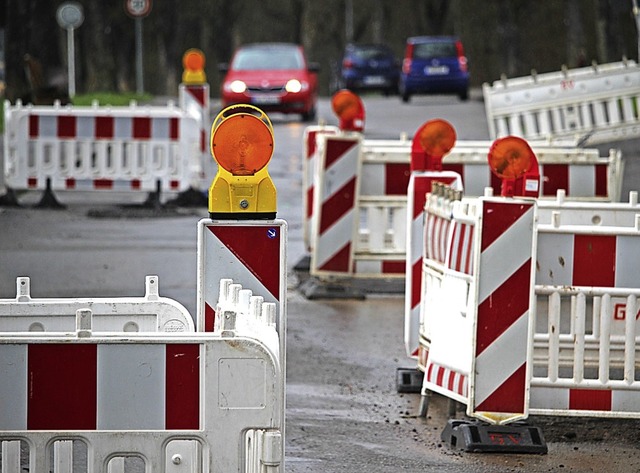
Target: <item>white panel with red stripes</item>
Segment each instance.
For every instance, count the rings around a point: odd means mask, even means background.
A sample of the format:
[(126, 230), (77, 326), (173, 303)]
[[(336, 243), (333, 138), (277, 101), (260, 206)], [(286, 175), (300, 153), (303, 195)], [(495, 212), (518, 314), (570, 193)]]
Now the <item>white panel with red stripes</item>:
[(183, 84), (179, 85), (179, 104), (181, 109), (195, 118), (199, 126), (199, 155), (194, 153), (192, 162), (189, 164), (192, 169), (191, 174), (199, 178), (201, 188), (207, 188), (210, 183), (210, 178), (213, 174), (214, 167), (215, 165), (209, 150), (209, 137), (211, 124), (210, 109), (210, 91), (209, 84)]

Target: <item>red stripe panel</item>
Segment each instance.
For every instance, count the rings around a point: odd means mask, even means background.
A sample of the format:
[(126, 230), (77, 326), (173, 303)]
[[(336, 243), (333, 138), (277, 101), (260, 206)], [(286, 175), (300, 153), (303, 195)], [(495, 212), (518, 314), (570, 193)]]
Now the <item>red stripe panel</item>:
[(443, 386), (443, 382), (445, 371), (445, 369), (441, 367), (437, 367), (436, 381), (435, 385), (436, 384), (439, 386)]
[(604, 164), (595, 165), (595, 196), (602, 197), (608, 196), (608, 165)]
[(313, 203), (314, 187), (311, 187), (307, 189), (307, 218), (311, 217), (313, 213)]
[(478, 356), (515, 322), (519, 318), (529, 309), (529, 293), (531, 260), (528, 260), (498, 288), (478, 305), (477, 336), (476, 356)]
[(215, 331), (215, 310), (207, 303), (205, 303), (205, 309), (204, 332), (211, 332)]
[(432, 179), (419, 178), (415, 178), (414, 181), (413, 204), (414, 204), (413, 213), (412, 217), (414, 220), (423, 214), (424, 208), (426, 201), (426, 194), (431, 191)]
[(492, 172), (490, 172), (490, 186), (493, 190), (494, 191), (494, 195), (501, 195), (502, 181), (503, 180)]
[[(461, 176), (462, 182), (464, 186), (464, 165), (462, 164), (451, 164), (444, 162), (443, 161), (442, 169), (445, 171), (451, 171), (455, 172)], [(444, 159), (445, 159), (446, 162), (446, 156)]]
[(409, 164), (399, 163), (385, 163), (385, 195), (401, 195), (406, 196), (410, 175), (410, 168)]
[(109, 179), (95, 179), (93, 182), (95, 190), (96, 189), (112, 189), (113, 187), (113, 180)]
[(489, 397), (475, 407), (475, 411), (509, 413), (523, 413), (525, 408), (526, 374), (526, 364), (522, 364), (505, 382), (494, 390)]
[(207, 227), (226, 246), (229, 251), (235, 255), (241, 264), (245, 266), (272, 295), (276, 300), (280, 301), (280, 231), (278, 226), (244, 226), (216, 225)]
[(382, 261), (382, 274), (404, 274), (406, 271), (406, 261)]
[(322, 204), (320, 219), (320, 234), (325, 233), (327, 229), (334, 224), (349, 211), (355, 207), (355, 192), (356, 178), (354, 177), (337, 191)]
[(523, 204), (492, 202), (485, 202), (483, 206), (483, 219), (482, 232), (481, 251), (483, 251), (489, 246), (531, 208), (532, 204)]
[(616, 247), (616, 237), (612, 235), (575, 235), (574, 240), (574, 256), (572, 282), (575, 285), (588, 286), (615, 287)]
[(310, 159), (315, 153), (316, 147), (316, 138), (317, 132), (315, 131), (310, 131), (307, 136), (307, 143), (306, 159)]
[(199, 390), (199, 370), (200, 344), (167, 344), (166, 349), (166, 390), (165, 425), (167, 430), (186, 429), (199, 429), (199, 407), (200, 403)]
[(203, 130), (201, 130), (200, 133), (200, 148), (201, 152), (203, 152), (207, 151), (206, 134), (207, 133)]
[(420, 304), (421, 298), (422, 272), (422, 267), (423, 263), (421, 259), (413, 264), (412, 269), (412, 276), (411, 299), (411, 307), (412, 309), (416, 307)]
[(562, 189), (566, 190), (567, 195), (570, 195), (569, 182), (569, 166), (565, 164), (544, 164), (542, 171), (543, 175), (542, 182), (542, 195), (550, 196), (554, 196), (557, 194), (557, 190)]
[(28, 187), (32, 188), (36, 188), (38, 183), (38, 182), (37, 178), (36, 178), (31, 177), (27, 179), (27, 183)]
[(140, 179), (132, 179), (131, 182), (131, 188), (137, 190), (141, 189), (141, 183)]
[(76, 185), (76, 179), (74, 178), (67, 178), (65, 181), (65, 187), (68, 189), (75, 189)]
[(204, 106), (205, 102), (205, 87), (200, 86), (198, 87), (192, 87), (190, 86), (186, 88), (189, 92), (201, 106)]
[(35, 115), (29, 115), (29, 137), (32, 138), (37, 138), (39, 134), (39, 116)]
[(76, 138), (77, 121), (75, 116), (57, 116), (57, 134), (58, 138)]
[(350, 247), (350, 243), (347, 243), (343, 248), (338, 251), (328, 260), (322, 265), (317, 269), (327, 271), (348, 272), (351, 270)]
[(346, 153), (357, 144), (357, 141), (352, 141), (333, 139), (329, 138), (326, 142), (326, 148), (325, 169), (329, 168), (332, 164), (338, 160)]
[(31, 430), (96, 430), (97, 368), (97, 344), (33, 344), (28, 346), (28, 405), (27, 428)]
[(95, 117), (95, 139), (112, 139), (114, 135), (114, 117)]
[(151, 139), (151, 117), (133, 117), (133, 139)]
[(612, 407), (612, 391), (608, 390), (569, 389), (569, 410), (588, 410), (611, 411)]
[(179, 122), (178, 118), (172, 117), (174, 118), (170, 118), (170, 139), (173, 140), (179, 140)]

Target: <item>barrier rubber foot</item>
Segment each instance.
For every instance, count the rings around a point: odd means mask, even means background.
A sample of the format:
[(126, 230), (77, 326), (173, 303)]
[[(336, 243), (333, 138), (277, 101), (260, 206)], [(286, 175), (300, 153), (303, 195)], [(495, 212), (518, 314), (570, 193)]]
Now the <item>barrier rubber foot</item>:
[(295, 271), (302, 272), (309, 272), (311, 259), (310, 255), (305, 255), (307, 256), (303, 256), (293, 268)]
[(396, 388), (398, 393), (420, 393), (423, 383), (424, 373), (418, 369), (412, 368), (397, 368), (396, 373)]
[(493, 425), (477, 421), (454, 420), (450, 419), (441, 435), (441, 439), (448, 444), (450, 448), (477, 453), (524, 453), (545, 454), (549, 451), (540, 428), (520, 422), (504, 425)]
[(35, 208), (56, 209), (64, 209), (67, 207), (60, 203), (55, 196), (52, 191), (50, 187), (49, 182), (47, 182), (47, 187), (44, 192), (39, 202), (35, 206)]
[(7, 188), (7, 192), (3, 195), (0, 195), (0, 206), (7, 207), (20, 207), (20, 205), (15, 194), (14, 190), (10, 188)]
[(320, 281), (314, 278), (310, 278), (299, 286), (300, 291), (308, 300), (329, 299), (348, 299), (365, 300), (365, 294), (361, 291), (352, 287), (349, 283), (340, 284), (333, 282), (326, 282)]
[(189, 189), (178, 194), (177, 197), (166, 202), (166, 206), (189, 207), (208, 207), (208, 197), (206, 193), (196, 189), (191, 186)]

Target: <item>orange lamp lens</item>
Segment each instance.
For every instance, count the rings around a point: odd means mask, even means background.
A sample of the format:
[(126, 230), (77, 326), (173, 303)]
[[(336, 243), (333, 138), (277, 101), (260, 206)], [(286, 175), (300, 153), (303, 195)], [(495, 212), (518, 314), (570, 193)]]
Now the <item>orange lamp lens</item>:
[(344, 120), (351, 120), (357, 118), (359, 114), (361, 114), (363, 107), (360, 98), (352, 92), (347, 90), (341, 90), (332, 96), (332, 108), (335, 114), (340, 118)]
[(456, 140), (456, 132), (452, 125), (447, 121), (440, 119), (435, 119), (426, 122), (419, 132), (419, 143), (427, 155), (434, 157), (442, 157), (448, 153), (454, 145)]
[(521, 138), (513, 136), (509, 136), (495, 141), (489, 150), (488, 160), (490, 167), (497, 176), (504, 179), (517, 179), (529, 170), (531, 163), (531, 158), (533, 153), (527, 142)]
[(205, 59), (204, 55), (201, 50), (194, 49), (190, 49), (184, 54), (183, 59), (183, 64), (184, 68), (194, 71), (202, 70), (205, 65)]
[(233, 175), (240, 176), (253, 175), (267, 165), (272, 155), (274, 146), (273, 137), (265, 123), (256, 116), (248, 114), (240, 114), (230, 117), (220, 123), (214, 133), (211, 143), (211, 151), (218, 164)]

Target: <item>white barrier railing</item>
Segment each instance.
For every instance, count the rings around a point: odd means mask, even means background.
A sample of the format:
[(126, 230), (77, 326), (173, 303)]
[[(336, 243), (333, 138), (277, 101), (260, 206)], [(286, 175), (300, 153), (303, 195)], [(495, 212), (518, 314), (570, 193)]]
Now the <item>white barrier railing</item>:
[(11, 189), (44, 190), (48, 184), (51, 190), (60, 190), (150, 192), (158, 190), (173, 192), (185, 191), (191, 184), (194, 158), (199, 158), (200, 129), (197, 120), (171, 104), (167, 107), (140, 107), (133, 104), (129, 107), (55, 107), (11, 105), (5, 101), (4, 173), (6, 186)]
[(93, 327), (92, 308), (77, 310), (75, 329), (66, 333), (13, 331), (0, 334), (0, 374), (4, 382), (0, 384), (0, 441), (2, 448), (0, 467), (3, 473), (19, 473), (24, 470), (61, 472), (82, 471), (121, 473), (132, 471), (179, 473), (224, 472), (231, 471), (284, 472), (284, 397), (283, 392), (284, 360), (275, 326), (275, 304), (263, 303), (258, 296), (249, 296), (251, 310), (247, 312), (244, 307), (242, 287), (222, 281), (220, 293), (221, 325), (214, 333), (166, 333), (122, 332), (100, 333)]
[(30, 292), (30, 278), (20, 277), (16, 279), (17, 291), (16, 299), (0, 299), (0, 332), (70, 332), (75, 330), (77, 310), (92, 310), (93, 331), (101, 332), (195, 332), (194, 320), (185, 307), (174, 300), (159, 296), (158, 276), (146, 276), (145, 297), (95, 298), (32, 298)]
[(626, 61), (575, 69), (563, 69), (563, 71), (495, 81), (492, 85), (485, 83), (483, 89), (486, 112), (490, 135), (494, 139), (513, 134), (528, 139), (572, 139), (591, 144), (631, 139), (640, 135), (640, 116), (637, 105), (640, 94), (640, 69), (635, 61)]

